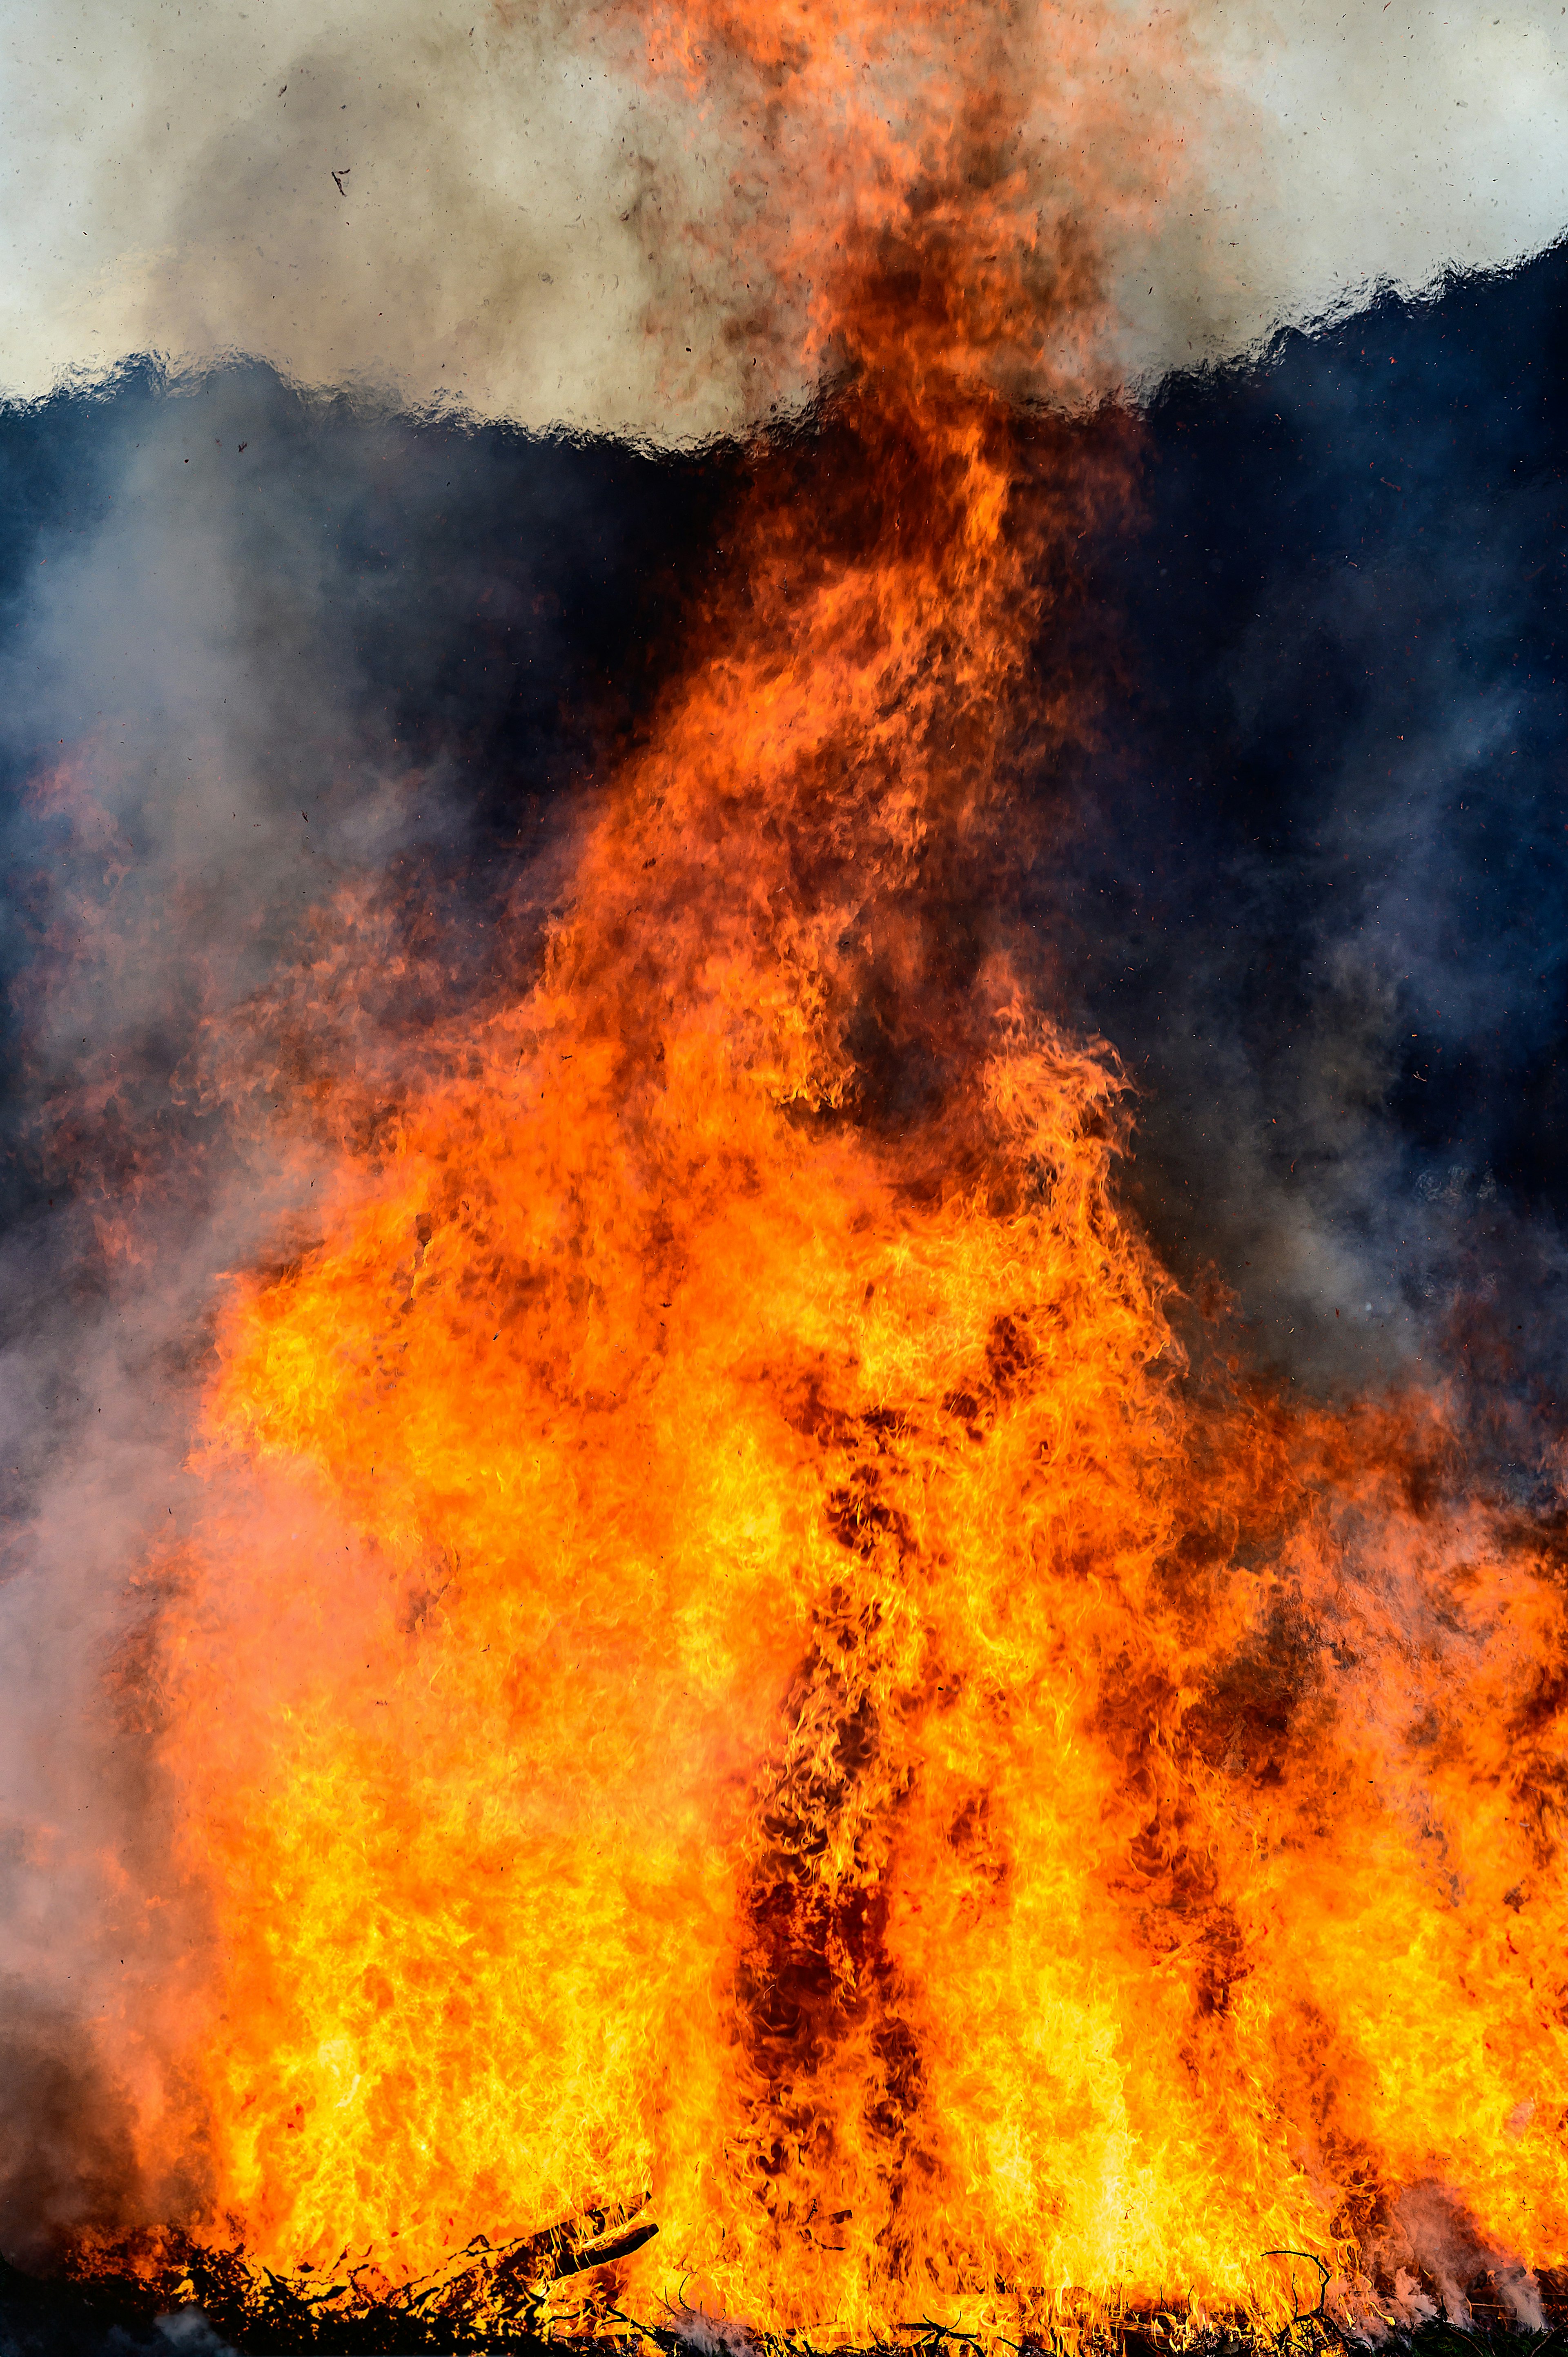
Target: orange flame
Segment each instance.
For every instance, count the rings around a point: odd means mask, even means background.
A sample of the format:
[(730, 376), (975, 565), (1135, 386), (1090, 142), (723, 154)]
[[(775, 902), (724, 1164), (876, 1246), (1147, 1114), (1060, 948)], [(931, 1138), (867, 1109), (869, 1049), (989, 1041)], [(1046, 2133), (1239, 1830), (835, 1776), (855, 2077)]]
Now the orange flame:
[(865, 2345), (935, 2325), (1016, 2339), (1092, 2300), (1288, 2314), (1312, 2253), (1349, 2318), (1413, 2314), (1414, 2269), (1457, 2287), (1489, 2264), (1528, 2312), (1527, 2265), (1564, 2255), (1562, 1559), (1466, 1496), (1440, 1399), (1334, 1417), (1294, 1412), (1176, 1346), (1167, 1284), (1114, 1200), (1119, 1084), (1109, 1052), (1071, 1043), (1034, 1005), (1004, 920), (1023, 834), (1009, 780), (1082, 720), (1082, 691), (1030, 683), (1081, 530), (1123, 493), (1119, 447), (1018, 409), (1019, 393), (1082, 384), (1098, 296), (1084, 244), (1036, 217), (1007, 80), (1026, 36), (1080, 93), (1113, 20), (879, 7), (703, 12), (655, 28), (656, 64), (758, 114), (796, 203), (780, 228), (745, 194), (769, 302), (795, 302), (837, 384), (811, 443), (759, 447), (745, 532), (651, 739), (581, 823), (570, 895), (531, 987), (473, 1029), (411, 1046), (394, 1100), (338, 1078), (341, 1141), (317, 1239), (284, 1270), (234, 1285), (201, 1443), (211, 1508), (163, 1609), (164, 1758), (220, 1956), (179, 2081), (142, 2122), (149, 2173), (200, 2145), (187, 2225), (285, 2268), (355, 2251), (400, 2281), (474, 2236), (528, 2237), (546, 2319), (588, 2324), (667, 2307)]

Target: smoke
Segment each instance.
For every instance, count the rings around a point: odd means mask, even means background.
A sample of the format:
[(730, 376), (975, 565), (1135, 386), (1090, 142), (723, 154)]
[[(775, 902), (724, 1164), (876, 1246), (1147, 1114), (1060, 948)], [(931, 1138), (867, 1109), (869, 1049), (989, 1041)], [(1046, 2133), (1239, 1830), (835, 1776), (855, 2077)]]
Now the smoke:
[[(0, 1970), (11, 2049), (0, 2120), (0, 2249), (36, 2263), (84, 2222), (120, 2232), (190, 2190), (142, 2187), (127, 2119), (162, 2073), (212, 1936), (199, 1897), (173, 1861), (170, 1812), (151, 1760), (161, 1716), (143, 1652), (204, 1489), (187, 1464), (192, 1397), (210, 1370), (210, 1319), (225, 1272), (304, 1232), (328, 1128), (277, 1130), (279, 1101), (312, 1090), (307, 1062), (324, 1042), (372, 1077), (431, 987), (446, 1008), (483, 996), (528, 948), (533, 900), (551, 890), (553, 813), (562, 791), (635, 722), (642, 668), (658, 658), (669, 552), (704, 524), (717, 489), (620, 451), (566, 454), (499, 427), (477, 435), (303, 399), (253, 366), (182, 382), (133, 371), (102, 395), (62, 397), (5, 421), (11, 533), (1, 750), (12, 790), (4, 841), (10, 911), (5, 1231), (0, 1244), (0, 1460), (8, 1530), (0, 1594), (7, 1702), (1, 1742)], [(96, 2038), (131, 2019), (143, 2082), (106, 2077)]]
[[(1560, 1058), (1564, 983), (1556, 918), (1563, 883), (1561, 408), (1550, 363), (1564, 270), (1557, 254), (1518, 273), (1453, 287), (1433, 305), (1385, 300), (1331, 334), (1285, 339), (1267, 364), (1170, 384), (1150, 411), (1144, 531), (1107, 555), (1101, 588), (1129, 632), (1115, 748), (1088, 780), (1071, 865), (1039, 882), (1042, 924), (1073, 940), (1078, 1012), (1116, 1042), (1142, 1091), (1135, 1184), (1164, 1254), (1193, 1284), (1212, 1265), (1239, 1297), (1256, 1349), (1297, 1381), (1321, 1387), (1486, 1365), (1479, 1389), (1546, 1413), (1563, 1394)], [(1516, 1428), (1497, 1443), (1522, 1471), (1533, 1444)]]
[(1500, 2302), (1517, 2329), (1538, 2333), (1546, 2329), (1536, 2275), (1490, 2247), (1485, 2235), (1444, 2186), (1429, 2181), (1412, 2185), (1402, 2195), (1389, 2238), (1391, 2265), (1417, 2263), (1434, 2284), (1449, 2323), (1467, 2330), (1475, 2320), (1465, 2289), (1485, 2270), (1491, 2273)]
[[(732, 429), (810, 389), (815, 371), (788, 311), (759, 341), (752, 267), (757, 221), (785, 215), (813, 160), (776, 139), (766, 110), (725, 120), (673, 81), (650, 102), (631, 54), (595, 10), (488, 0), (456, 8), (332, 5), (218, 12), (207, 4), (105, 16), (77, 0), (51, 14), (48, 41), (18, 41), (6, 104), (13, 253), (3, 315), (5, 390), (27, 397), (151, 349), (184, 368), (243, 351), (304, 385), (375, 388), (407, 404), (680, 441)], [(1113, 296), (1100, 332), (1101, 370), (1149, 388), (1167, 371), (1261, 348), (1280, 322), (1342, 312), (1382, 282), (1423, 288), (1451, 268), (1491, 267), (1541, 247), (1568, 222), (1568, 95), (1562, 10), (1542, 0), (1492, 0), (1438, 12), (1211, 1), (1148, 12), (1123, 3), (1105, 12), (1090, 62), (1065, 64), (1069, 18), (1014, 66), (1028, 81), (1031, 119), (1023, 152), (1043, 212), (1058, 210), (1088, 144), (1130, 156), (1174, 125), (1158, 202), (1119, 221), (1105, 257)]]
[[(18, 1988), (56, 1990), (59, 2018), (36, 2024), (34, 2071), (8, 2072), (10, 2149), (21, 2165), (7, 2202), (8, 2248), (37, 2257), (63, 2221), (38, 2147), (79, 2110), (100, 2134), (129, 2091), (95, 2084), (91, 2031), (129, 2007), (147, 2018), (152, 2043), (181, 1992), (196, 1930), (171, 1887), (159, 1793), (145, 1773), (145, 1739), (157, 1707), (124, 1666), (137, 1627), (156, 1606), (156, 1561), (190, 1507), (179, 1406), (200, 1363), (204, 1314), (216, 1272), (291, 1208), (295, 1178), (252, 1160), (204, 1088), (199, 1057), (205, 1025), (242, 1001), (296, 943), (299, 910), (328, 880), (385, 858), (402, 823), (395, 784), (371, 752), (370, 789), (342, 823), (311, 752), (342, 714), (328, 680), (335, 646), (279, 469), (267, 467), (263, 514), (216, 489), (258, 404), (237, 384), (197, 401), (115, 404), (96, 486), (78, 485), (85, 507), (39, 537), (30, 593), (6, 662), (12, 755), (34, 772), (9, 845), (34, 943), (19, 985), (22, 1177), (32, 1183), (5, 1246), (5, 1454), (21, 1520), (3, 1592), (7, 1656), (19, 1683), (6, 1725), (5, 1791), (19, 1840), (7, 1862), (4, 1972)], [(78, 2193), (102, 2222), (123, 2224), (136, 2170), (91, 2171)], [(36, 762), (38, 738), (55, 740), (55, 762)]]

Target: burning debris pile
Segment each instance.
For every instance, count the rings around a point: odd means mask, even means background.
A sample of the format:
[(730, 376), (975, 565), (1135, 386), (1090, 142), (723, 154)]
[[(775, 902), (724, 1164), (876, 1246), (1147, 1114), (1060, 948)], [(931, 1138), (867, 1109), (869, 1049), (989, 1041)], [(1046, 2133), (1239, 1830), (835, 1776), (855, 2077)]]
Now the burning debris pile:
[[(1079, 541), (1131, 499), (1133, 428), (1061, 409), (1092, 385), (1097, 274), (1083, 209), (1147, 202), (1159, 140), (1131, 186), (1042, 217), (1015, 88), (1033, 54), (1087, 121), (1106, 20), (1050, 16), (1030, 29), (891, 8), (688, 16), (650, 70), (711, 81), (715, 108), (761, 110), (795, 207), (754, 210), (755, 250), (824, 372), (814, 413), (757, 436), (737, 526), (652, 724), (581, 812), (532, 972), (454, 1015), (373, 895), (322, 907), (311, 953), (207, 1033), (203, 1099), (295, 1175), (295, 1227), (224, 1285), (191, 1456), (198, 1498), (131, 1573), (145, 1610), (119, 1695), (170, 1833), (150, 1901), (185, 1925), (155, 2007), (124, 2007), (96, 2035), (130, 2111), (119, 2211), (71, 2233), (70, 2265), (301, 2333), (323, 2276), (339, 2346), (368, 2314), (426, 2333), (791, 2335), (818, 2346), (1044, 2341), (1127, 2319), (1282, 2325), (1305, 2308), (1350, 2333), (1463, 2315), (1480, 2286), (1520, 2325), (1542, 2320), (1539, 2269), (1568, 2255), (1562, 2131), (1565, 1562), (1559, 1532), (1478, 1492), (1440, 1388), (1343, 1409), (1292, 1405), (1190, 1324), (1116, 1190), (1127, 1123), (1115, 1054), (1052, 1019), (1048, 957), (1018, 922), (1016, 877), (1042, 850), (1016, 787), (1092, 740), (1096, 688), (1069, 660)], [(350, 1021), (367, 964), (394, 1017)]]

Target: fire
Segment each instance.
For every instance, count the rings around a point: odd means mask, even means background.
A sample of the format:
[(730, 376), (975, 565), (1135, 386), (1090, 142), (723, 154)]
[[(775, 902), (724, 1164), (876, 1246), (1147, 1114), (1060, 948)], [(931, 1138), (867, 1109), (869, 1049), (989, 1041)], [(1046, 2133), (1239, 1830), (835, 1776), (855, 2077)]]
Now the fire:
[[(183, 2228), (285, 2272), (345, 2262), (401, 2283), (479, 2236), (511, 2241), (545, 2320), (589, 2328), (683, 2310), (861, 2346), (937, 2327), (1015, 2339), (1118, 2306), (1282, 2317), (1327, 2274), (1342, 2317), (1413, 2316), (1416, 2272), (1460, 2292), (1488, 2266), (1521, 2316), (1564, 2244), (1563, 1563), (1552, 1544), (1470, 1496), (1441, 1394), (1339, 1415), (1297, 1412), (1174, 1335), (1171, 1288), (1115, 1196), (1125, 1127), (1114, 1057), (1054, 1025), (1008, 906), (1026, 836), (1015, 777), (1087, 720), (1084, 686), (1039, 669), (1081, 532), (1126, 495), (1126, 443), (1017, 406), (1021, 387), (1075, 379), (1096, 286), (1088, 254), (1032, 212), (992, 18), (934, 26), (758, 9), (743, 28), (690, 18), (660, 70), (736, 77), (823, 145), (822, 190), (765, 254), (836, 373), (811, 437), (760, 445), (744, 528), (650, 737), (580, 822), (568, 894), (532, 982), (479, 1020), (406, 1041), (395, 1071), (317, 1072), (294, 1106), (337, 1140), (313, 1233), (283, 1268), (233, 1279), (197, 1453), (209, 1504), (158, 1576), (162, 1758), (217, 1960), (141, 2137), (148, 2182), (184, 2179)], [(1047, 20), (1069, 83), (1106, 25)], [(878, 129), (857, 43), (907, 110)]]

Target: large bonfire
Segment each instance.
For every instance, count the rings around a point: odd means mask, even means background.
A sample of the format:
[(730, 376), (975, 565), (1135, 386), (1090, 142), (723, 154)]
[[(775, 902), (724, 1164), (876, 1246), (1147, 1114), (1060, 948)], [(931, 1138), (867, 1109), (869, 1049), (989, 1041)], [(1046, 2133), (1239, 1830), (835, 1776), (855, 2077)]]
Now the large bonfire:
[[(209, 1502), (197, 1528), (152, 1565), (159, 1759), (214, 1941), (173, 2038), (123, 2026), (119, 2068), (138, 2093), (138, 2167), (181, 2238), (385, 2292), (482, 2236), (518, 2246), (534, 2320), (578, 2330), (687, 2317), (861, 2346), (946, 2329), (1015, 2341), (1120, 2307), (1277, 2319), (1318, 2291), (1346, 2323), (1419, 2315), (1422, 2280), (1455, 2298), (1486, 2268), (1520, 2318), (1536, 2312), (1528, 2266), (1564, 2256), (1563, 1572), (1539, 1538), (1470, 1495), (1442, 1394), (1309, 1413), (1258, 1389), (1214, 1340), (1196, 1363), (1173, 1332), (1171, 1288), (1115, 1199), (1124, 1116), (1112, 1054), (1063, 1036), (1014, 903), (1030, 841), (1015, 781), (1088, 726), (1089, 687), (1049, 654), (1079, 538), (1127, 497), (1129, 432), (1074, 425), (1049, 401), (1092, 389), (1093, 209), (1144, 202), (1171, 161), (1157, 135), (1125, 186), (1088, 184), (1109, 19), (779, 4), (653, 28), (650, 67), (755, 134), (779, 185), (720, 218), (824, 371), (813, 417), (757, 445), (742, 519), (646, 742), (581, 813), (535, 977), (505, 1000), (355, 1062), (322, 1022), (271, 1097), (277, 1139), (331, 1159), (284, 1265), (231, 1281), (196, 1452)], [(1038, 210), (1038, 70), (1078, 146), (1071, 209)]]

